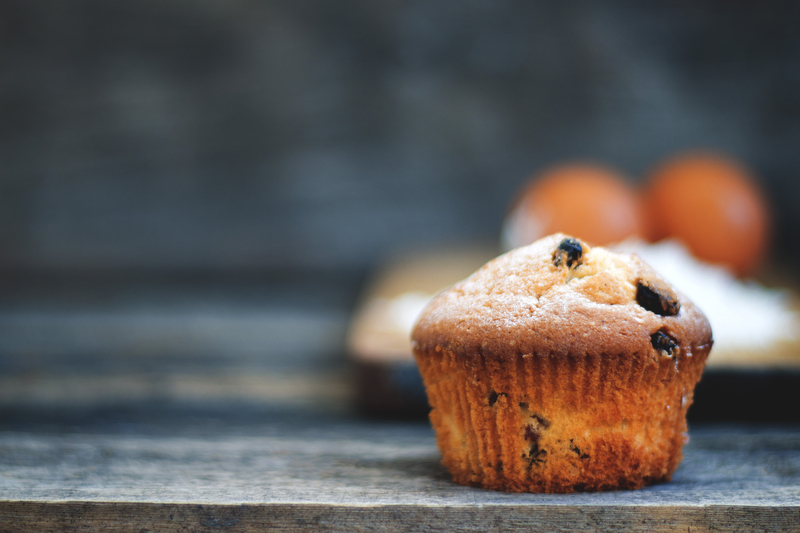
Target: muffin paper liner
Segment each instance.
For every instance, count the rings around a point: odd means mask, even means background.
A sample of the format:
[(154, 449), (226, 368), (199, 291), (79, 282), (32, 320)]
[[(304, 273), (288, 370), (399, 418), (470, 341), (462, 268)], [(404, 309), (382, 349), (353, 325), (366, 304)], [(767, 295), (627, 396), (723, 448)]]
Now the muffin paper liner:
[(457, 483), (499, 490), (535, 492), (566, 492), (638, 488), (651, 483), (669, 480), (681, 458), (681, 450), (686, 434), (686, 413), (709, 350), (703, 348), (669, 357), (652, 358), (652, 354), (601, 355), (523, 354), (502, 361), (479, 354), (469, 357), (446, 350), (416, 353), (432, 410), (430, 415), (444, 463)]

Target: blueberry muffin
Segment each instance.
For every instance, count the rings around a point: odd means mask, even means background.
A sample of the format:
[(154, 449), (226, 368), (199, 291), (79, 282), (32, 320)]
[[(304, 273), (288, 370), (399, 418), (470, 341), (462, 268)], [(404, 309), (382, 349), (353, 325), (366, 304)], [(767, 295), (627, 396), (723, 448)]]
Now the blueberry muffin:
[(681, 448), (687, 436), (686, 413), (712, 344), (711, 329), (703, 313), (635, 255), (617, 254), (558, 233), (498, 257), (461, 282), (435, 297), (423, 311), (412, 333), (412, 344), (431, 408), (430, 417), (445, 466), (459, 484), (516, 492), (562, 492), (631, 489), (670, 479), (681, 458)]

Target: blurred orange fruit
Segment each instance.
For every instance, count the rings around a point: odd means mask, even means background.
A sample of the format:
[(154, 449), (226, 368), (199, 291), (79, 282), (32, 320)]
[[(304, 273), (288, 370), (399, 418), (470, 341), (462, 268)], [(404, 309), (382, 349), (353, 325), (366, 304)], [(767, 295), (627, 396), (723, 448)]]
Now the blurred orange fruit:
[(638, 195), (620, 174), (605, 167), (593, 164), (566, 164), (550, 168), (534, 178), (519, 194), (504, 224), (503, 238), (506, 249), (529, 244), (542, 237), (559, 231), (574, 236), (594, 245), (604, 245), (620, 241), (630, 236), (643, 236), (644, 232)]
[(729, 158), (706, 153), (691, 153), (676, 156), (658, 165), (650, 175), (643, 197), (643, 208), (648, 230), (648, 238), (654, 241), (669, 237), (679, 238), (698, 258), (709, 262), (727, 265), (735, 274), (742, 275), (751, 274), (762, 261), (768, 244), (770, 228), (770, 210), (764, 195), (752, 175), (742, 164)]

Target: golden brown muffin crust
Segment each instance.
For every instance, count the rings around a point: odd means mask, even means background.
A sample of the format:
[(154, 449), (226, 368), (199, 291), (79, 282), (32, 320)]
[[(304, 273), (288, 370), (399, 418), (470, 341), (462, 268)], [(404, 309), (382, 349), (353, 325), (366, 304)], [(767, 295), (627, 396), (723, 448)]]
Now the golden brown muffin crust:
[[(528, 246), (516, 249), (491, 261), (468, 278), (437, 296), (426, 308), (413, 331), (412, 340), (416, 351), (448, 350), (469, 358), (483, 353), (493, 358), (510, 359), (522, 354), (543, 352), (562, 357), (579, 354), (588, 356), (610, 354), (657, 358), (667, 355), (654, 338), (660, 332), (675, 343), (686, 356), (712, 342), (710, 325), (702, 313), (684, 296), (670, 287), (660, 276), (634, 254), (615, 254), (599, 247), (592, 248), (577, 239), (582, 252), (577, 260), (571, 261), (558, 246), (570, 237), (557, 233)], [(647, 295), (668, 309), (655, 312), (642, 306), (653, 307)], [(671, 316), (666, 313), (673, 311), (677, 303), (677, 313)]]

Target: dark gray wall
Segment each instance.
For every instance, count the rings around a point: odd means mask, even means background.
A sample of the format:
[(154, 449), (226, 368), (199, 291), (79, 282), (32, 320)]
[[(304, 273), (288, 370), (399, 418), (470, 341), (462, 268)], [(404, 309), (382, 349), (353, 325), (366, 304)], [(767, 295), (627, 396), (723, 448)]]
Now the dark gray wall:
[(800, 1), (506, 1), (88, 0), (3, 0), (0, 11), (0, 266), (8, 268), (259, 268), (362, 269), (396, 248), (445, 242), (495, 239), (510, 195), (532, 170), (563, 158), (593, 158), (618, 167), (636, 179), (652, 162), (676, 150), (701, 146), (727, 151), (755, 167), (775, 202), (780, 240), (788, 257), (800, 250), (800, 186), (795, 179), (800, 163)]

